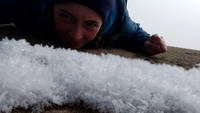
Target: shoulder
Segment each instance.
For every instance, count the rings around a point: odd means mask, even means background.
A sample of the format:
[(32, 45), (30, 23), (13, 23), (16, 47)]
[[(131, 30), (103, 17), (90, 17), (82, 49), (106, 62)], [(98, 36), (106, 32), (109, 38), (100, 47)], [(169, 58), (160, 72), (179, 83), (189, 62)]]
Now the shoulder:
[(127, 0), (116, 0), (115, 5), (115, 6), (109, 16), (107, 20), (104, 24), (102, 28), (103, 37), (105, 37), (109, 36), (115, 32), (117, 28), (118, 30), (120, 25), (121, 26), (122, 21), (124, 17), (126, 10), (126, 8)]
[(117, 0), (117, 3), (116, 4), (118, 8), (117, 9), (118, 15), (120, 15), (120, 17), (123, 17), (125, 14), (127, 10), (127, 0)]
[(128, 0), (118, 0), (116, 1), (120, 4), (118, 5), (125, 6), (126, 8)]

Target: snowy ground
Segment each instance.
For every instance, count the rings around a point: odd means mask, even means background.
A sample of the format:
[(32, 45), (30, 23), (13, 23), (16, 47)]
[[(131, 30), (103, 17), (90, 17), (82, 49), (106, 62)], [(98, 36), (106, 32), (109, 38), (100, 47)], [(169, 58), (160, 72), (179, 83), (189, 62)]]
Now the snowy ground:
[(19, 41), (5, 39), (0, 42), (0, 112), (3, 111), (9, 112), (16, 107), (28, 107), (33, 106), (33, 110), (37, 110), (38, 107), (42, 107), (48, 105), (51, 103), (62, 105), (68, 103), (72, 103), (78, 100), (82, 100), (93, 109), (98, 109), (103, 112), (120, 113), (199, 113), (200, 109), (200, 68), (194, 68), (187, 71), (180, 67), (165, 65), (160, 65), (150, 64), (149, 62), (137, 59), (129, 59), (112, 55), (103, 55), (99, 56), (68, 49), (69, 50), (61, 49), (54, 49), (51, 47), (43, 47), (38, 45), (33, 47), (23, 40)]

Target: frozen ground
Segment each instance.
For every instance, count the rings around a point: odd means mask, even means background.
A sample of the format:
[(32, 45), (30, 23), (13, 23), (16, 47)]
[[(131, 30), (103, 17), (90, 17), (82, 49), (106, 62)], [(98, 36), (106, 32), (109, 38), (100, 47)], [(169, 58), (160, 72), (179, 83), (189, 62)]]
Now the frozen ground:
[(32, 107), (37, 112), (37, 108), (41, 108), (52, 103), (62, 105), (62, 104), (78, 102), (79, 100), (83, 100), (91, 109), (98, 109), (102, 112), (121, 113), (199, 113), (200, 109), (200, 68), (194, 68), (187, 71), (180, 67), (165, 65), (160, 65), (150, 64), (149, 62), (137, 59), (129, 59), (112, 55), (103, 55), (99, 56), (68, 49), (69, 50), (61, 49), (54, 49), (51, 47), (43, 47), (38, 45), (33, 47), (23, 40), (18, 41), (5, 39), (0, 42), (0, 112), (3, 111), (9, 112), (16, 107)]

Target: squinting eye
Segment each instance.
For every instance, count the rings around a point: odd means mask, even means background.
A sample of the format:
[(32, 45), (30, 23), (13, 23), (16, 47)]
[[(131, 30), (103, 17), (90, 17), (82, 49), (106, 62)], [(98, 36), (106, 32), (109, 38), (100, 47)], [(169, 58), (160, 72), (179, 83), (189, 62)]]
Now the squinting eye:
[(89, 29), (94, 28), (98, 28), (100, 26), (98, 24), (91, 22), (86, 22), (86, 27), (91, 28)]
[(64, 17), (66, 20), (71, 20), (72, 19), (70, 15), (64, 13), (60, 13), (60, 16)]

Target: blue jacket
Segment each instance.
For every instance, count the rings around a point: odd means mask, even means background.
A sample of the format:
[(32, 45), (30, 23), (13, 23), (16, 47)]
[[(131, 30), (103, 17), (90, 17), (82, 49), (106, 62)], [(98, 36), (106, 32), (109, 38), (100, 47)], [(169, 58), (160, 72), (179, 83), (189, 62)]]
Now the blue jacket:
[[(54, 32), (53, 25), (53, 16), (52, 18), (53, 8), (55, 0), (0, 0), (0, 23), (1, 21), (12, 22), (16, 24), (16, 25), (24, 30), (33, 34), (37, 36), (44, 37), (52, 36), (51, 32), (52, 33)], [(127, 0), (117, 0), (116, 4), (114, 9), (108, 18), (108, 22), (107, 20), (103, 25), (102, 30), (102, 38), (106, 40), (111, 36), (115, 35), (120, 34), (120, 39), (119, 37), (117, 44), (126, 49), (133, 50), (131, 49), (137, 50), (141, 48), (146, 40), (151, 36), (143, 30), (139, 25), (130, 19), (127, 9)]]

